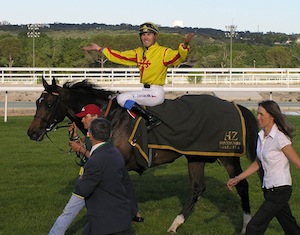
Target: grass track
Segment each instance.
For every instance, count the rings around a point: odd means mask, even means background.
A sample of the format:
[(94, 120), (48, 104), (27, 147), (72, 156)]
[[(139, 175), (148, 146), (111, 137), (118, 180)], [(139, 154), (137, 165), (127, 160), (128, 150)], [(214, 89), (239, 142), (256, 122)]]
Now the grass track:
[[(29, 141), (26, 132), (33, 117), (9, 117), (7, 123), (0, 121), (0, 170), (1, 174), (0, 185), (0, 235), (42, 235), (47, 233), (67, 202), (73, 189), (78, 172), (78, 167), (75, 162), (75, 155), (66, 153), (59, 150), (46, 138), (41, 142)], [(144, 223), (133, 224), (133, 229), (136, 235), (156, 235), (167, 234), (166, 231), (188, 197), (189, 191), (189, 182), (187, 172), (187, 164), (185, 158), (181, 158), (171, 164), (149, 169), (141, 176), (133, 172), (130, 172), (135, 188), (140, 211), (145, 219)], [(242, 213), (239, 199), (236, 191), (230, 193), (225, 186), (228, 178), (224, 168), (217, 163), (206, 165), (206, 179), (207, 189), (203, 196), (196, 205), (194, 211), (183, 226), (178, 229), (178, 234), (189, 235), (213, 235), (217, 234), (228, 235), (239, 234), (242, 224)], [(290, 204), (295, 217), (300, 223), (300, 193), (299, 172), (291, 165), (294, 189)], [(252, 214), (256, 211), (263, 199), (257, 174), (249, 178)], [(50, 137), (59, 147), (68, 151), (67, 138), (67, 129), (61, 129), (50, 133)], [(84, 209), (71, 226), (66, 234), (80, 234), (82, 228), (86, 222), (85, 211)], [(265, 235), (272, 235), (283, 234), (278, 222), (273, 220)], [(300, 128), (300, 117), (291, 117), (291, 120), (298, 129)], [(296, 149), (300, 154), (300, 135), (294, 139)], [(249, 165), (249, 161), (242, 157), (242, 164), (244, 169)]]

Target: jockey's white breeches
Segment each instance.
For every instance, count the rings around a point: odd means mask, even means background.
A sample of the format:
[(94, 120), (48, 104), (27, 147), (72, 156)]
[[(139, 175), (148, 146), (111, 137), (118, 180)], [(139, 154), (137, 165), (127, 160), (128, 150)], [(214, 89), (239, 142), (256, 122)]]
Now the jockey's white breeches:
[(153, 106), (158, 105), (163, 103), (165, 98), (165, 92), (163, 88), (163, 86), (157, 85), (152, 85), (148, 88), (143, 87), (143, 89), (139, 91), (135, 91), (127, 92), (122, 93), (117, 96), (117, 100), (118, 104), (122, 107), (124, 107), (124, 105), (127, 100), (131, 100), (135, 101), (138, 105)]

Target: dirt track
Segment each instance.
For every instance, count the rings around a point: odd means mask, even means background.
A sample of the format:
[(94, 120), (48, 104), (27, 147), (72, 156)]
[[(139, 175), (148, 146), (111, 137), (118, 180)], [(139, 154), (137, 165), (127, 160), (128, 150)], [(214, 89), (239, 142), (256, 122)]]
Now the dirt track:
[[(41, 93), (39, 92), (9, 92), (8, 97), (8, 102), (22, 101), (23, 102), (34, 102), (37, 100)], [(277, 102), (290, 102), (288, 101), (296, 102), (300, 100), (300, 94), (296, 93), (277, 92), (272, 94), (272, 99), (276, 101)], [(9, 108), (8, 111), (8, 116), (29, 116), (34, 115), (35, 111), (35, 109), (20, 109), (22, 108), (15, 109)], [(171, 99), (173, 99), (177, 97), (186, 94), (182, 92), (170, 92), (166, 94), (166, 98)], [(258, 94), (262, 97), (262, 100), (271, 98), (270, 97), (270, 93), (266, 92), (262, 92)], [(5, 93), (0, 93), (0, 101), (4, 101), (5, 97)], [(0, 116), (4, 116), (4, 108), (0, 107)], [(199, 93), (192, 93), (195, 94), (200, 94), (200, 91)], [(214, 94), (212, 93), (206, 93), (209, 94)], [(202, 92), (201, 92), (202, 95), (204, 93)]]

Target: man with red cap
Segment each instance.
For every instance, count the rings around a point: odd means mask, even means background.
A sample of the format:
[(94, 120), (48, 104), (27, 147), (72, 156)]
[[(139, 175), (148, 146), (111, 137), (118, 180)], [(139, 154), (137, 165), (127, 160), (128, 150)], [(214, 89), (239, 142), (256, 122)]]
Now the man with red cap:
[[(72, 194), (61, 215), (57, 219), (50, 231), (48, 235), (64, 235), (66, 231), (72, 222), (81, 210), (85, 205), (85, 201), (82, 198)], [(76, 123), (72, 123), (69, 128), (69, 132), (72, 133), (73, 140), (69, 141), (69, 145), (71, 146), (71, 149), (79, 154), (83, 154), (88, 159), (90, 155), (91, 143), (88, 137), (86, 137), (82, 141), (77, 132), (77, 128), (75, 124)], [(82, 118), (81, 121), (83, 124), (85, 129), (88, 129), (92, 121), (97, 118), (101, 116), (102, 110), (97, 105), (93, 104), (89, 104), (84, 106), (80, 112), (74, 115), (80, 118)], [(80, 167), (79, 178), (82, 177), (83, 171), (83, 163)]]
[[(84, 106), (80, 112), (74, 115), (77, 117), (82, 118), (81, 121), (83, 124), (85, 129), (87, 130), (89, 128), (91, 121), (101, 116), (102, 112), (102, 110), (97, 105), (93, 104), (87, 104), (89, 105)], [(77, 133), (77, 128), (75, 124), (76, 123), (72, 123), (69, 128), (69, 131), (73, 133), (73, 139), (79, 141), (70, 141), (69, 144), (71, 147), (73, 151), (79, 152), (85, 155), (88, 159), (89, 155), (89, 150), (91, 149), (91, 145), (88, 137), (84, 139), (88, 142), (85, 142), (83, 146), (83, 144)], [(85, 144), (86, 147), (84, 147)]]

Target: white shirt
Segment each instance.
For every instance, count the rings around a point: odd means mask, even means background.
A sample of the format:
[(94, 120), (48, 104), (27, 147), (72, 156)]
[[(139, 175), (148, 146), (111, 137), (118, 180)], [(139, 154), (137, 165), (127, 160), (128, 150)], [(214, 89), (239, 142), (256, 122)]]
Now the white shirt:
[(101, 142), (103, 143), (100, 143), (93, 145), (90, 152), (90, 157), (95, 149), (96, 150), (99, 146), (100, 146), (106, 142)]
[(292, 185), (292, 181), (290, 171), (289, 161), (282, 151), (282, 148), (286, 146), (291, 144), (291, 140), (282, 132), (278, 128), (276, 124), (274, 124), (268, 136), (264, 137), (264, 130), (261, 130), (258, 134), (257, 151), (257, 155), (262, 165), (264, 172), (263, 182), (262, 187), (268, 189), (275, 187), (287, 185)]

